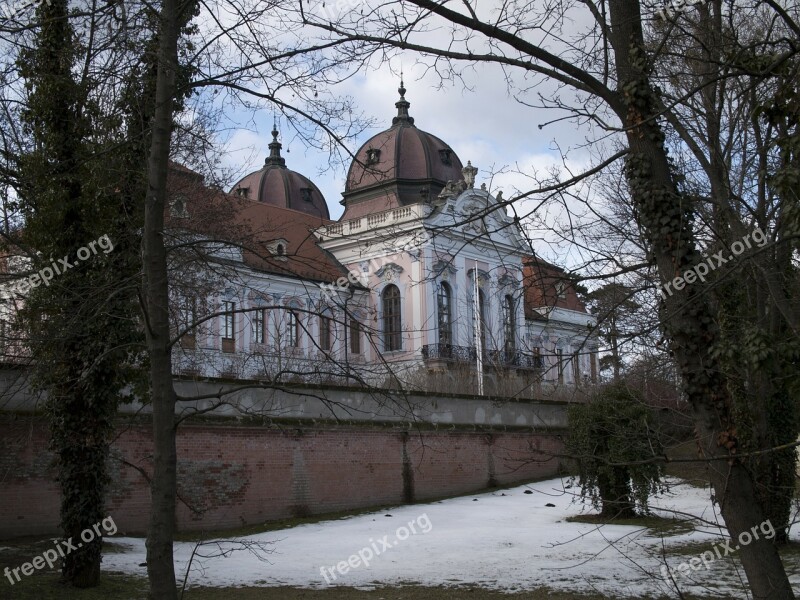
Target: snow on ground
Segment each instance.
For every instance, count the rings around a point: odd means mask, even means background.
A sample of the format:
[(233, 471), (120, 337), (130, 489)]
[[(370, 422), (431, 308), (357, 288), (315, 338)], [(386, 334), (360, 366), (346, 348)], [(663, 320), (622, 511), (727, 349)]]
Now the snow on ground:
[[(188, 585), (217, 586), (277, 586), (319, 587), (342, 585), (366, 588), (415, 582), (424, 585), (472, 585), (514, 592), (541, 587), (641, 598), (647, 595), (676, 595), (662, 576), (662, 547), (697, 543), (697, 554), (712, 550), (722, 539), (717, 527), (699, 524), (695, 531), (662, 538), (640, 527), (566, 522), (566, 518), (587, 510), (573, 501), (575, 490), (565, 489), (563, 480), (555, 479), (500, 491), (430, 503), (388, 508), (378, 512), (249, 536), (246, 541), (264, 545), (266, 553), (238, 549), (225, 557), (213, 556), (221, 550), (241, 547), (230, 543), (201, 547), (198, 552), (207, 558), (194, 557)], [(735, 561), (721, 558), (691, 573), (691, 578), (674, 573), (682, 591), (718, 597), (745, 597), (738, 579), (745, 577)], [(674, 481), (670, 492), (651, 503), (665, 517), (673, 511), (715, 523), (717, 519), (707, 491)], [(143, 538), (113, 538), (125, 551), (103, 556), (103, 569), (145, 575), (145, 548)], [(195, 543), (175, 544), (176, 575), (182, 579)], [(693, 555), (667, 557), (672, 569)], [(800, 591), (800, 572), (792, 573), (794, 586)]]

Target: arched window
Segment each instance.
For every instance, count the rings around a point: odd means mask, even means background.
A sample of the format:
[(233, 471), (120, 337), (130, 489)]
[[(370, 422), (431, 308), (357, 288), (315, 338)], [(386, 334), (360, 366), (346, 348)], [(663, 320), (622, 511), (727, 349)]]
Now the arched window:
[(402, 346), (401, 327), (401, 305), (399, 289), (394, 285), (389, 285), (382, 291), (383, 325), (384, 347), (386, 351), (391, 351), (400, 350)]
[(503, 313), (504, 335), (504, 352), (511, 353), (515, 352), (516, 344), (515, 345), (516, 327), (514, 298), (510, 295), (506, 295), (503, 300)]
[(449, 284), (443, 282), (439, 285), (437, 302), (438, 308), (438, 322), (439, 344), (452, 344), (452, 313), (451, 290)]

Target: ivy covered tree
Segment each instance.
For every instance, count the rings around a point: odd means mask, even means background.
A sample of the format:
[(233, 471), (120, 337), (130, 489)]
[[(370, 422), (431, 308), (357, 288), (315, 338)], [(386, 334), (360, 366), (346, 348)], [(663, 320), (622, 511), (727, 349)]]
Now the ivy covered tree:
[(77, 549), (64, 556), (62, 578), (76, 587), (93, 587), (99, 580), (102, 539), (82, 540), (81, 533), (107, 517), (105, 502), (108, 480), (107, 464), (119, 401), (137, 379), (135, 365), (140, 364), (143, 342), (137, 317), (139, 229), (143, 193), (136, 189), (124, 146), (122, 121), (98, 91), (97, 73), (88, 74), (90, 57), (102, 51), (99, 34), (82, 45), (72, 25), (67, 0), (53, 0), (37, 7), (35, 32), (16, 63), (25, 86), (26, 100), (21, 116), (27, 143), (18, 160), (18, 196), (24, 222), (19, 244), (31, 262), (30, 273), (47, 273), (51, 281), (21, 292), (20, 324), (33, 360), (33, 385), (46, 393), (45, 411), (49, 419), (61, 493), (61, 525), (65, 538), (71, 538)]
[(569, 411), (570, 433), (567, 444), (568, 451), (576, 459), (577, 475), (573, 478), (581, 487), (581, 497), (589, 500), (603, 518), (629, 518), (648, 512), (648, 500), (651, 495), (664, 489), (662, 466), (653, 462), (636, 463), (652, 459), (655, 453), (661, 453), (660, 446), (650, 427), (651, 414), (640, 393), (626, 385), (622, 379), (601, 388), (588, 403), (571, 405)]

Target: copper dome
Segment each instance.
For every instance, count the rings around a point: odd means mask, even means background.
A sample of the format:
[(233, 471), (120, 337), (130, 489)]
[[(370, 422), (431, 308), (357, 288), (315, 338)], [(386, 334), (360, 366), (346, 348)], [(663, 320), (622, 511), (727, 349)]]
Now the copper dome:
[(291, 209), (326, 219), (330, 218), (326, 201), (317, 186), (306, 177), (286, 167), (285, 160), (280, 154), (281, 144), (277, 141), (278, 131), (273, 129), (273, 141), (269, 144), (270, 155), (266, 160), (263, 168), (246, 176), (233, 186), (230, 193), (278, 207)]
[(345, 213), (342, 218), (350, 218), (435, 198), (449, 180), (458, 181), (462, 179), (462, 163), (453, 150), (439, 138), (417, 128), (408, 113), (409, 103), (404, 96), (406, 91), (401, 81), (400, 99), (395, 105), (399, 111), (390, 128), (373, 136), (357, 152), (348, 172), (343, 202), (345, 206)]

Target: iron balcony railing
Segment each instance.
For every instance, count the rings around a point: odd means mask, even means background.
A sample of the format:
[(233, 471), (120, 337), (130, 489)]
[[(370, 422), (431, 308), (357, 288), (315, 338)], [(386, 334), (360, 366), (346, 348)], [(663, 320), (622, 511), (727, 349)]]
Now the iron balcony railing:
[[(527, 369), (542, 370), (544, 365), (543, 356), (519, 351), (493, 350), (483, 350), (483, 363), (489, 365)], [(457, 363), (467, 363), (474, 364), (477, 359), (477, 351), (475, 347), (466, 347), (447, 344), (432, 344), (422, 346), (422, 357), (427, 360), (442, 360)]]

